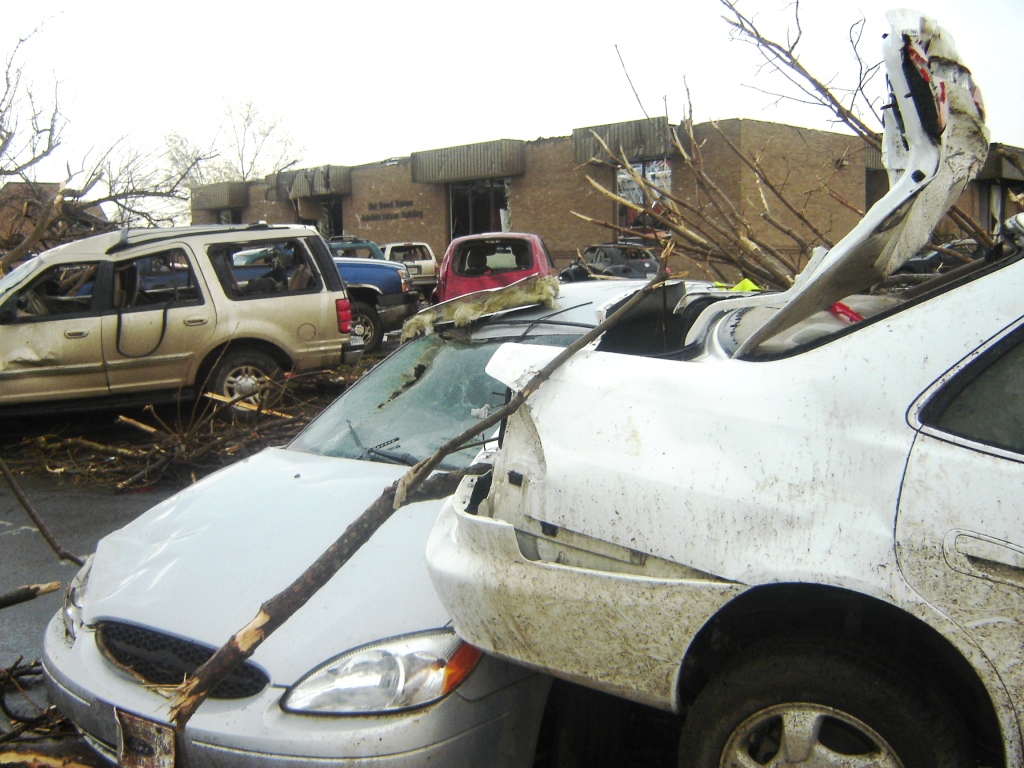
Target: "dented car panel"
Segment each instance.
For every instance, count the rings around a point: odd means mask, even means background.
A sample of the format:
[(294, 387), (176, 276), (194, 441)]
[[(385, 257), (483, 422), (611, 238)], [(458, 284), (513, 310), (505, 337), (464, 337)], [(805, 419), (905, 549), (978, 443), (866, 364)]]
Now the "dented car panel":
[[(746, 586), (713, 579), (705, 581), (632, 576), (527, 559), (520, 550), (516, 531), (510, 523), (460, 511), (459, 495), (443, 508), (426, 547), (435, 584), (444, 604), (454, 608), (458, 633), (489, 653), (541, 670), (556, 670), (559, 676), (662, 709), (676, 710), (679, 663), (693, 634), (724, 604), (744, 590)], [(627, 642), (623, 627), (631, 627)]]

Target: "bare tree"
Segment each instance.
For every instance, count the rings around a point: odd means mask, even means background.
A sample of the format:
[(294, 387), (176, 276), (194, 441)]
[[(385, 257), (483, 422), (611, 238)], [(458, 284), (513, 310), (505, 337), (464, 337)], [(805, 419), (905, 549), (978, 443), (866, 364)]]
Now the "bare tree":
[[(881, 150), (881, 98), (871, 95), (871, 86), (880, 69), (880, 63), (868, 64), (860, 48), (863, 37), (864, 21), (863, 17), (848, 28), (848, 39), (856, 66), (854, 79), (843, 86), (835, 83), (836, 76), (824, 79), (808, 71), (800, 61), (798, 47), (802, 37), (799, 0), (793, 0), (790, 30), (785, 43), (769, 38), (756, 24), (755, 18), (740, 11), (737, 0), (720, 0), (727, 10), (726, 21), (730, 26), (733, 39), (754, 46), (763, 59), (763, 66), (782, 77), (793, 89), (787, 93), (779, 93), (758, 89), (775, 97), (777, 101), (788, 100), (824, 107), (833, 113), (835, 121), (846, 126), (873, 148)], [(988, 231), (958, 206), (953, 206), (947, 214), (950, 221), (986, 247), (995, 245)]]
[(188, 185), (192, 187), (225, 181), (249, 181), (283, 170), (299, 162), (298, 155), (300, 151), (294, 144), (281, 118), (265, 118), (251, 100), (243, 103), (228, 105), (224, 112), (224, 123), (211, 140), (204, 142), (194, 140), (174, 131), (166, 137), (166, 160), (177, 174), (185, 174)]
[(51, 98), (41, 99), (38, 91), (27, 79), (19, 55), (31, 35), (21, 38), (5, 60), (3, 92), (0, 96), (0, 274), (7, 272), (12, 265), (42, 250), (91, 234), (134, 224), (158, 225), (172, 223), (175, 204), (188, 199), (184, 182), (191, 167), (206, 158), (200, 154), (180, 170), (167, 168), (161, 155), (143, 152), (129, 146), (124, 139), (115, 140), (107, 149), (90, 153), (78, 163), (66, 162), (63, 178), (43, 182), (36, 179), (41, 161), (53, 158), (60, 147), (67, 123), (59, 108), (59, 95), (55, 85)]
[[(737, 273), (766, 288), (787, 289), (817, 247), (832, 248), (831, 222), (810, 213), (807, 206), (813, 195), (828, 195), (835, 203), (863, 216), (864, 212), (838, 192), (833, 180), (838, 167), (823, 167), (816, 181), (799, 189), (769, 168), (770, 145), (753, 151), (739, 147), (716, 122), (694, 127), (690, 103), (682, 122), (665, 137), (682, 161), (683, 178), (673, 192), (637, 173), (623, 150), (600, 143), (604, 153), (593, 161), (614, 167), (618, 178), (628, 178), (639, 193), (629, 199), (589, 178), (595, 188), (652, 226), (639, 230), (577, 214), (582, 218), (622, 234), (643, 239), (658, 247), (673, 242), (676, 254), (686, 257), (715, 279), (735, 280)], [(881, 151), (881, 98), (871, 94), (881, 63), (867, 63), (861, 51), (864, 18), (848, 26), (847, 36), (855, 65), (848, 81), (840, 85), (838, 73), (822, 79), (802, 65), (798, 48), (802, 38), (799, 0), (793, 0), (789, 35), (784, 43), (766, 36), (753, 17), (739, 11), (736, 0), (722, 0), (733, 39), (754, 46), (763, 59), (761, 67), (779, 75), (788, 87), (782, 92), (755, 88), (777, 100), (789, 100), (821, 107), (832, 113), (832, 122), (844, 125), (868, 147)], [(723, 145), (751, 173), (757, 192), (742, 200), (731, 197), (705, 167), (702, 154), (709, 141)], [(954, 231), (964, 231), (984, 246), (993, 245), (989, 233), (962, 210), (954, 206), (946, 213)], [(940, 243), (949, 238), (949, 232), (936, 235)]]

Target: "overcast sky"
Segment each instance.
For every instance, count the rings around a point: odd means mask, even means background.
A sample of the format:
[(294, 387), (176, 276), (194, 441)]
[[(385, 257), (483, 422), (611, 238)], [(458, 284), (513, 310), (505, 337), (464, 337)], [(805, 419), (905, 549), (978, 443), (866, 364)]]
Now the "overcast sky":
[[(226, 104), (252, 100), (266, 116), (282, 116), (306, 166), (330, 163), (355, 165), (429, 149), (503, 138), (532, 139), (570, 134), (573, 128), (636, 119), (644, 116), (619, 63), (616, 44), (646, 110), (679, 121), (686, 103), (685, 76), (697, 120), (745, 117), (829, 129), (827, 113), (780, 103), (750, 87), (777, 88), (758, 73), (753, 48), (730, 40), (719, 0), (651, 0), (629, 3), (526, 0), (502, 4), (473, 1), (292, 3), (193, 1), (158, 3), (37, 0), (4, 6), (0, 46), (8, 54), (18, 37), (40, 27), (24, 48), (23, 62), (39, 94), (46, 95), (57, 81), (61, 108), (69, 122), (61, 164), (124, 137), (135, 147), (159, 147), (170, 130), (201, 140), (215, 134)], [(930, 0), (925, 11), (954, 35), (962, 58), (983, 90), (993, 140), (1024, 146), (1024, 103), (1018, 54), (1024, 33), (1024, 0)], [(863, 14), (867, 21), (863, 51), (877, 60), (886, 9), (896, 4), (880, 0), (802, 0), (802, 60), (809, 70), (841, 83), (854, 65), (846, 40), (847, 28)], [(741, 0), (740, 7), (772, 34), (783, 37), (792, 17), (790, 0)]]

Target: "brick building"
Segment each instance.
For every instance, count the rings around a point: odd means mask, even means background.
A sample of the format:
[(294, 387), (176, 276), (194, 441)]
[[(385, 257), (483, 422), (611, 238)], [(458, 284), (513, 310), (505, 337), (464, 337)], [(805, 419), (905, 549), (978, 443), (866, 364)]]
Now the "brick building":
[[(597, 134), (613, 149), (623, 148), (635, 170), (683, 199), (693, 194), (693, 184), (682, 158), (668, 140), (668, 121), (660, 118), (575, 129), (572, 135), (528, 141), (508, 139), (425, 151), (360, 166), (331, 165), (278, 173), (256, 182), (225, 182), (194, 189), (192, 204), (193, 223), (239, 222), (314, 223), (325, 236), (346, 234), (383, 242), (426, 241), (439, 256), (454, 236), (491, 231), (525, 231), (541, 234), (557, 262), (567, 263), (582, 246), (614, 239), (612, 231), (572, 214), (631, 227), (628, 211), (593, 187), (588, 179), (627, 197), (632, 181), (599, 159), (603, 153), (593, 134)], [(853, 136), (759, 121), (736, 119), (718, 122), (718, 130), (709, 124), (694, 126), (706, 171), (757, 228), (757, 234), (783, 250), (792, 248), (792, 242), (760, 217), (767, 198), (773, 216), (784, 226), (795, 226), (795, 216), (762, 192), (755, 175), (730, 146), (730, 142), (745, 157), (753, 156), (834, 242), (859, 221), (862, 212), (885, 192), (887, 181), (878, 154)], [(1024, 188), (1024, 179), (1010, 164), (991, 161), (961, 202), (972, 216), (991, 224), (1020, 209), (1011, 194)]]

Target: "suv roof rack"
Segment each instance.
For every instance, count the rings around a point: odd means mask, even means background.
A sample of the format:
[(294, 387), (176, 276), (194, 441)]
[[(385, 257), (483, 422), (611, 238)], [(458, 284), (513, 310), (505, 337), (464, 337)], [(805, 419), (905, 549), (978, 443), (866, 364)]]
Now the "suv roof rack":
[(110, 255), (132, 246), (145, 242), (154, 243), (177, 238), (206, 234), (252, 231), (265, 231), (273, 229), (285, 229), (299, 225), (285, 224), (268, 224), (265, 220), (257, 223), (247, 224), (213, 225), (204, 225), (180, 227), (155, 228), (122, 228), (118, 242), (108, 248), (105, 254)]

